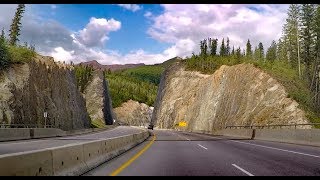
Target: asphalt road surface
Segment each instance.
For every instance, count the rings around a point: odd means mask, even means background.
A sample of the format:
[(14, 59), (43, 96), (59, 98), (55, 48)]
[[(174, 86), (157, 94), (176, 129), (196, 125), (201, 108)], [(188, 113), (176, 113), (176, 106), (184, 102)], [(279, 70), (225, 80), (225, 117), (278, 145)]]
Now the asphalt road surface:
[(320, 176), (320, 148), (316, 147), (254, 140), (234, 139), (222, 136), (212, 136), (200, 134), (165, 130), (153, 130), (154, 135), (144, 142), (125, 153), (99, 166), (91, 171), (87, 172), (84, 176), (107, 176), (111, 175), (128, 176), (196, 176), (200, 175), (215, 176), (295, 176), (301, 175), (308, 176)]
[(80, 135), (69, 136), (63, 137), (48, 138), (42, 139), (22, 140), (16, 141), (0, 142), (0, 155), (5, 154), (20, 152), (24, 152), (32, 150), (38, 150), (48, 148), (57, 147), (69, 144), (82, 142), (86, 142), (94, 140), (103, 139), (121, 136), (127, 135), (140, 132), (142, 130), (140, 129), (135, 127), (125, 126), (119, 126), (109, 130), (99, 132)]

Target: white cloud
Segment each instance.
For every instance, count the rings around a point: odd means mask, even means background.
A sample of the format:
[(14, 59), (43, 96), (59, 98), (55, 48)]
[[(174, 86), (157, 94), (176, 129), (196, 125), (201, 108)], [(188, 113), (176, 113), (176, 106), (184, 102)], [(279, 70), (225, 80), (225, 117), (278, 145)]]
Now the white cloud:
[(92, 17), (89, 22), (84, 29), (79, 31), (79, 33), (78, 37), (80, 42), (88, 47), (92, 47), (99, 46), (103, 45), (108, 38), (108, 33), (112, 31), (116, 31), (120, 29), (121, 27), (121, 22), (118, 21), (113, 19), (108, 20), (104, 18), (98, 18)]
[(118, 4), (118, 6), (122, 7), (133, 12), (137, 11), (141, 9), (142, 9), (142, 7), (136, 4)]
[(191, 54), (197, 48), (197, 44), (196, 44), (190, 39), (181, 39), (174, 45), (164, 51), (164, 54), (170, 57), (172, 57), (179, 56), (183, 58)]
[(52, 10), (53, 8), (53, 10), (57, 8), (57, 5), (51, 5), (52, 6), (50, 6)]
[[(153, 53), (147, 52), (142, 49), (130, 52), (126, 54), (122, 54), (115, 50), (109, 50), (102, 47), (108, 38), (110, 32), (119, 30), (121, 27), (121, 22), (111, 18), (111, 19), (98, 18), (92, 17), (86, 26), (81, 30), (73, 32), (68, 29), (57, 21), (42, 19), (42, 16), (38, 15), (32, 11), (32, 5), (27, 5), (27, 9), (22, 21), (22, 26), (20, 39), (22, 43), (25, 41), (36, 45), (36, 50), (44, 55), (51, 55), (58, 61), (62, 61), (79, 63), (84, 61), (95, 60), (103, 64), (112, 64), (143, 63), (147, 64), (160, 63), (176, 56), (190, 56), (192, 52), (199, 53), (199, 41), (208, 37), (219, 38), (219, 45), (223, 37), (229, 37), (231, 45), (240, 46), (244, 48), (248, 37), (252, 43), (253, 47), (261, 40), (267, 49), (273, 39), (277, 39), (280, 35), (285, 18), (288, 5), (203, 5), (199, 4), (193, 5), (171, 5), (162, 5), (164, 9), (163, 13), (159, 15), (155, 15), (151, 12), (147, 12), (143, 15), (151, 20), (152, 24), (147, 33), (154, 39), (170, 44), (170, 47), (159, 53)], [(11, 22), (7, 19), (12, 19), (17, 5), (0, 5), (0, 28), (4, 27), (8, 30)]]
[(148, 11), (144, 14), (145, 15), (143, 16), (148, 18), (152, 16), (152, 12)]
[[(289, 5), (230, 5), (232, 4), (224, 5), (218, 4), (206, 5), (202, 4), (190, 5), (192, 4), (184, 5), (165, 4), (167, 5), (162, 5), (164, 12), (158, 16), (152, 17), (153, 23), (147, 32), (153, 38), (161, 42), (171, 43), (177, 46), (180, 41), (184, 39), (189, 39), (189, 45), (191, 40), (195, 44), (199, 44), (199, 41), (209, 37), (218, 38), (220, 44), (223, 38), (229, 37), (231, 45), (239, 46), (243, 49), (248, 38), (250, 39), (253, 46), (257, 45), (261, 40), (266, 48), (270, 45), (272, 40), (276, 40), (280, 37), (282, 28), (286, 17), (286, 12)], [(186, 54), (185, 52), (179, 51), (178, 55)], [(197, 51), (197, 45), (192, 50)], [(184, 50), (187, 52), (191, 50)], [(256, 7), (254, 9), (250, 7)]]
[(67, 51), (62, 47), (58, 47), (54, 48), (54, 50), (50, 55), (55, 58), (56, 61), (65, 61), (66, 63), (70, 63), (71, 60), (74, 59), (74, 51)]

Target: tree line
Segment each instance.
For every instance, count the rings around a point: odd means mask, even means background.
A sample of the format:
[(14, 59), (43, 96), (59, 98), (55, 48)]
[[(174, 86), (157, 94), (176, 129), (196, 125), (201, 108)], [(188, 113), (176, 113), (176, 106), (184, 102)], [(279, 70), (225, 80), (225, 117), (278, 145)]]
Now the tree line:
[(198, 55), (192, 54), (192, 57), (186, 59), (187, 69), (199, 70), (203, 72), (213, 72), (222, 64), (232, 65), (244, 62), (255, 62), (272, 64), (275, 62), (285, 63), (296, 72), (299, 78), (307, 84), (309, 89), (312, 93), (313, 106), (320, 112), (320, 5), (310, 4), (291, 4), (287, 11), (287, 17), (284, 25), (283, 26), (282, 35), (277, 43), (274, 39), (266, 51), (262, 42), (260, 42), (253, 48), (249, 38), (247, 41), (245, 49), (241, 49), (240, 46), (235, 49), (235, 47), (230, 45), (230, 41), (228, 37), (222, 39), (219, 50), (218, 47), (218, 38), (208, 38), (200, 41), (200, 52)]

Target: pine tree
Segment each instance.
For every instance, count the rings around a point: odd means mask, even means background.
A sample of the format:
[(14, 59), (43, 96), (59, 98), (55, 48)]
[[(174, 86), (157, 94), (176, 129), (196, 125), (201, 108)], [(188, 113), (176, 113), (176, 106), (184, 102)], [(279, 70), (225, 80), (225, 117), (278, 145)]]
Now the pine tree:
[(267, 62), (268, 61), (274, 62), (277, 58), (277, 46), (275, 41), (273, 40), (270, 46), (267, 51), (266, 58)]
[(225, 55), (228, 56), (230, 55), (230, 43), (229, 45), (230, 42), (228, 36), (227, 38), (227, 42)]
[(1, 36), (0, 43), (0, 70), (4, 69), (9, 66), (10, 62), (8, 56), (8, 51), (5, 39), (4, 38), (4, 32)]
[(224, 56), (226, 51), (226, 48), (224, 42), (224, 38), (223, 38), (220, 48), (220, 54), (219, 52), (220, 56)]
[(234, 57), (235, 53), (234, 45), (231, 53), (232, 57), (233, 55)]
[(204, 42), (204, 50), (203, 50), (205, 58), (207, 56), (208, 48), (207, 41), (205, 38), (203, 44)]
[(259, 60), (264, 60), (264, 48), (262, 42), (260, 42), (258, 46), (259, 58)]
[(315, 42), (314, 41), (314, 21), (315, 6), (311, 4), (302, 4), (301, 7), (301, 26), (302, 24), (301, 31), (301, 60), (306, 66), (306, 76), (310, 84), (311, 84), (312, 78), (312, 66), (314, 59), (313, 55), (314, 55)]
[[(300, 27), (299, 19), (300, 5), (296, 4), (291, 4), (288, 9), (286, 22), (283, 28), (284, 34), (284, 41), (287, 42), (286, 44), (288, 48), (288, 60), (290, 63), (292, 67), (297, 68), (297, 66), (300, 70), (300, 57), (299, 38), (299, 25)], [(300, 72), (299, 70), (299, 74), (300, 76)]]
[(4, 42), (6, 41), (5, 35), (4, 28), (3, 28), (1, 33), (0, 40)]
[(246, 57), (249, 59), (253, 58), (252, 57), (252, 47), (250, 43), (250, 42), (249, 38), (246, 45)]
[(211, 41), (210, 51), (210, 55), (215, 56), (217, 51), (217, 45), (218, 39), (215, 39)]
[(240, 63), (241, 57), (241, 48), (240, 47), (236, 50), (236, 54), (234, 55), (236, 55), (236, 59), (238, 63)]
[(317, 5), (315, 12), (314, 18), (315, 22), (314, 20), (315, 46), (315, 48), (314, 55), (313, 55), (315, 59), (313, 63), (312, 80), (311, 85), (311, 89), (314, 94), (314, 99), (313, 99), (315, 107), (317, 107), (318, 113), (320, 113), (320, 70), (320, 5)]
[(25, 10), (25, 5), (23, 4), (19, 4), (16, 11), (15, 15), (12, 21), (12, 23), (10, 27), (10, 33), (9, 35), (10, 39), (9, 41), (11, 45), (16, 45), (17, 41), (19, 41), (18, 36), (20, 35), (21, 21), (22, 15)]
[(287, 46), (285, 41), (284, 41), (280, 38), (277, 44), (277, 60), (282, 61), (288, 61), (287, 58), (288, 58), (287, 55), (287, 50), (288, 52)]
[(254, 58), (255, 60), (259, 60), (260, 55), (259, 50), (256, 45), (254, 52)]

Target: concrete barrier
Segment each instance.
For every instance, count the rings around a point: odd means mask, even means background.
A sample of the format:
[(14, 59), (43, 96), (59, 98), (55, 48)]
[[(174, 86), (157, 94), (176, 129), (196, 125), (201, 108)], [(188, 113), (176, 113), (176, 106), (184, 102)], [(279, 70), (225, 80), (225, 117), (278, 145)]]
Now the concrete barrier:
[(138, 133), (114, 138), (97, 140), (88, 142), (78, 143), (41, 150), (10, 154), (6, 155), (0, 155), (0, 175), (4, 176), (9, 175), (9, 176), (22, 175), (27, 176), (50, 175), (74, 175), (72, 176), (80, 175), (94, 168), (108, 160), (124, 152), (142, 142), (150, 136), (148, 131)]
[(99, 140), (97, 141), (83, 144), (83, 150), (84, 158), (85, 162), (88, 167), (93, 168), (103, 163), (106, 160), (103, 158), (102, 143), (103, 141), (101, 140)]
[(32, 128), (34, 129), (30, 129), (30, 134), (31, 138), (43, 138), (50, 137), (65, 136), (66, 134), (66, 132), (60, 129), (52, 128)]
[(83, 144), (78, 144), (74, 145), (72, 144), (62, 147), (63, 148), (58, 148), (52, 149), (53, 169), (53, 174), (59, 176), (72, 175), (70, 176), (79, 175), (88, 170), (88, 167), (85, 161), (83, 150)]
[(88, 129), (84, 129), (72, 130), (64, 132), (66, 133), (66, 136), (75, 135), (84, 134), (94, 132), (94, 129), (92, 128)]
[(40, 150), (42, 151), (36, 150), (38, 151), (33, 151), (20, 153), (16, 153), (5, 155), (0, 155), (0, 176), (49, 176), (53, 175), (52, 163), (53, 159), (52, 156), (52, 152), (49, 150)]
[(213, 133), (215, 135), (219, 135), (235, 137), (239, 138), (252, 139), (253, 137), (253, 130), (251, 129), (222, 129), (224, 130), (220, 130)]
[(320, 129), (256, 129), (255, 132), (255, 137), (254, 139), (270, 141), (281, 142), (298, 144), (320, 146)]
[(22, 140), (38, 138), (59, 137), (77, 135), (90, 133), (94, 132), (98, 132), (110, 129), (116, 127), (114, 126), (107, 126), (109, 127), (101, 128), (97, 128), (83, 129), (66, 131), (56, 128), (0, 128), (0, 142), (3, 141)]
[(4, 141), (17, 140), (30, 139), (30, 132), (29, 128), (3, 128), (5, 129), (0, 129), (0, 141)]

